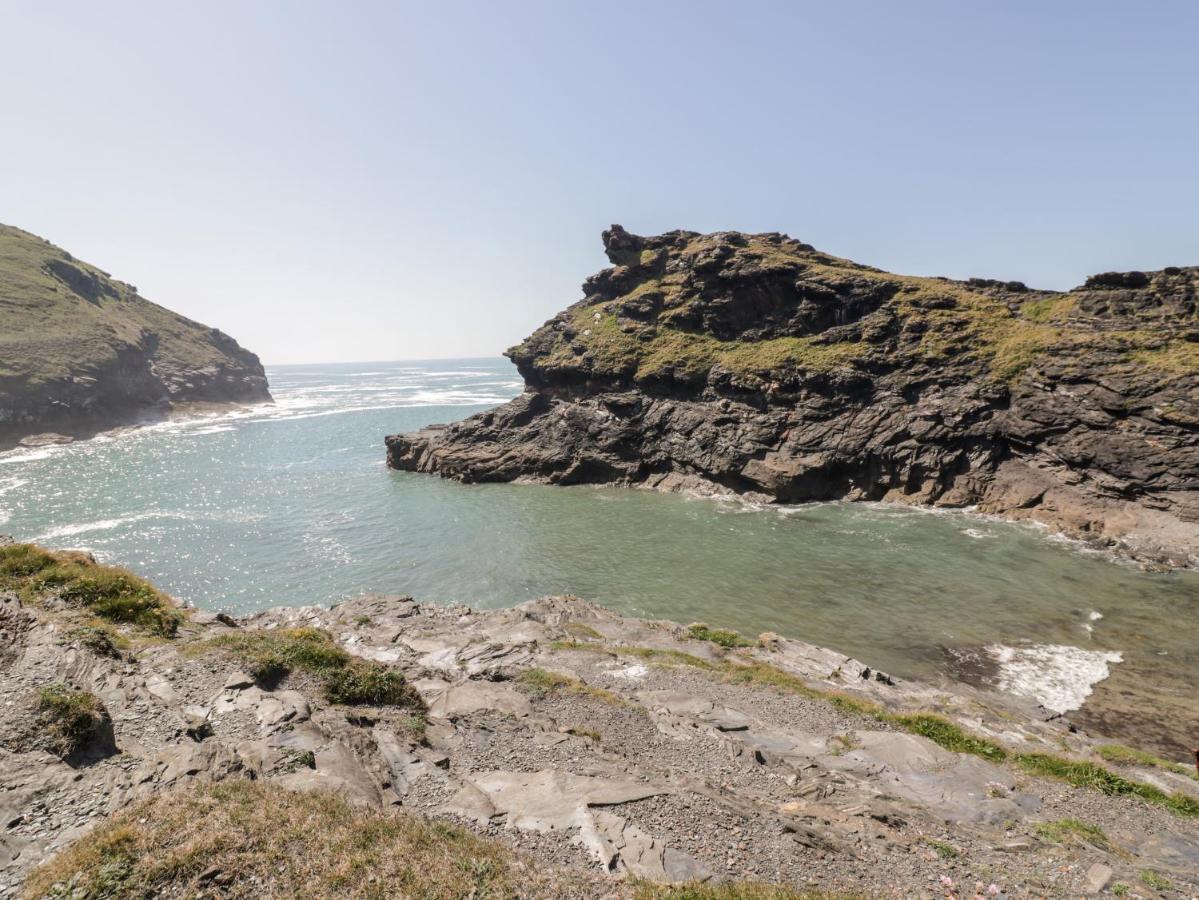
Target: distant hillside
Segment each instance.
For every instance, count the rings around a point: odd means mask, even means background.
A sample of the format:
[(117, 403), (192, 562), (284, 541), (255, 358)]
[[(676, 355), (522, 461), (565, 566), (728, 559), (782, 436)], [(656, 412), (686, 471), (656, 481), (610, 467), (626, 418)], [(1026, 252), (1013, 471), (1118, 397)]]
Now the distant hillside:
[(31, 435), (47, 432), (86, 436), (109, 427), (162, 416), (191, 404), (253, 403), (271, 400), (264, 371), (257, 357), (222, 332), (180, 316), (139, 296), (135, 287), (116, 280), (43, 239), (14, 227), (0, 225), (0, 449)]

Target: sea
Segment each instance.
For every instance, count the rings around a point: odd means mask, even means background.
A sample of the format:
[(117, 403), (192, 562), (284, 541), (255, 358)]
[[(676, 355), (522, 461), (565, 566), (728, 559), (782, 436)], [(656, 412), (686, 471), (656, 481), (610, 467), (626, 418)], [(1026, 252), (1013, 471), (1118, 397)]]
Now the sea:
[(0, 532), (56, 548), (79, 548), (140, 573), (189, 605), (242, 615), (275, 606), (331, 603), (367, 592), (411, 595), (422, 601), (495, 608), (550, 594), (575, 594), (629, 615), (732, 628), (752, 636), (766, 630), (835, 648), (900, 678), (959, 679), (1035, 699), (1052, 715), (1102, 705), (1107, 729), (1156, 736), (1150, 743), (1180, 752), (1199, 734), (1194, 685), (1199, 683), (1199, 572), (1153, 573), (1037, 529), (966, 511), (936, 511), (876, 503), (818, 503), (784, 506), (622, 488), (492, 484), (464, 485), (433, 476), (391, 471), (385, 466), (385, 435), (458, 419), (503, 403), (523, 390), (515, 368), (505, 359), (448, 360), (269, 367), (274, 404), (112, 432), (88, 441), (0, 453)]

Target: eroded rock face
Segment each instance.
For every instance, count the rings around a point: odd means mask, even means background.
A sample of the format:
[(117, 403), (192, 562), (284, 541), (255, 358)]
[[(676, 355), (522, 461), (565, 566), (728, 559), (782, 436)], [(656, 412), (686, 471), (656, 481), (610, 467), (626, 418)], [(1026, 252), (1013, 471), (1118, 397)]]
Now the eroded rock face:
[(1070, 293), (1037, 292), (1017, 282), (902, 277), (829, 256), (783, 235), (679, 232), (640, 238), (614, 225), (603, 237), (612, 266), (584, 282), (584, 297), (508, 352), (526, 382), (526, 393), (505, 405), (454, 424), (387, 438), (388, 464), (397, 469), (435, 473), (469, 482), (527, 479), (555, 483), (610, 483), (751, 493), (782, 502), (843, 498), (901, 500), (947, 506), (979, 505), (987, 511), (1036, 520), (1078, 537), (1116, 545), (1147, 562), (1199, 566), (1199, 312), (1196, 268), (1100, 275)]

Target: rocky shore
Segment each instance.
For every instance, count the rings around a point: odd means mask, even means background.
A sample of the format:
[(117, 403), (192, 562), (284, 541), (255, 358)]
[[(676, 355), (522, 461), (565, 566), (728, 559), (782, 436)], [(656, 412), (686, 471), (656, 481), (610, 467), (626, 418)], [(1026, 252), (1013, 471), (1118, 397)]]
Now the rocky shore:
[(508, 352), (526, 382), (525, 394), (506, 405), (457, 423), (386, 438), (389, 466), (473, 482), (531, 480), (561, 484), (609, 483), (750, 494), (780, 503), (847, 498), (966, 507), (1037, 523), (1157, 566), (1199, 566), (1199, 308), (1195, 267), (1095, 275), (1070, 292), (1036, 291), (1018, 282), (900, 276), (831, 256), (781, 234), (675, 232), (640, 238), (615, 225), (602, 236), (611, 266), (584, 282), (584, 297)]
[[(1024, 701), (967, 687), (906, 683), (833, 651), (768, 634), (752, 639), (705, 627), (625, 618), (575, 597), (548, 598), (493, 612), (429, 605), (404, 597), (363, 597), (330, 608), (277, 608), (246, 619), (177, 608), (138, 578), (73, 555), (8, 544), (0, 551), (0, 896), (121, 896), (149, 878), (165, 896), (263, 896), (288, 890), (297, 853), (264, 861), (268, 839), (250, 833), (244, 850), (203, 832), (207, 816), (231, 829), (252, 827), (221, 804), (284, 810), (293, 792), (333, 792), (351, 807), (320, 807), (337, 822), (303, 825), (309, 841), (353, 827), (357, 816), (416, 816), (398, 821), (451, 823), (479, 836), (487, 863), (451, 866), (455, 878), (479, 879), (475, 896), (682, 897), (654, 884), (761, 882), (795, 890), (753, 897), (847, 896), (918, 897), (1199, 896), (1199, 783), (1186, 768), (1109, 744)], [(390, 857), (338, 873), (339, 895), (386, 895)], [(191, 829), (179, 846), (153, 845), (155, 827), (166, 836)]]
[(112, 428), (235, 405), (269, 402), (271, 398), (263, 367), (257, 357), (223, 332), (186, 318), (140, 297), (137, 289), (36, 236), (10, 226), (0, 225), (0, 451), (20, 444), (43, 443), (90, 436)]

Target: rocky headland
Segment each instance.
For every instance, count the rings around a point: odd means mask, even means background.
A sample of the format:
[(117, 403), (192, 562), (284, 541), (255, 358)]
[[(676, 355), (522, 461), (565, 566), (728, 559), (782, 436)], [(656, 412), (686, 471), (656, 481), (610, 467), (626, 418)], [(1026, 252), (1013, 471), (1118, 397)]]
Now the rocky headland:
[(96, 564), (89, 556), (8, 543), (0, 553), (0, 897), (165, 897), (346, 896), (808, 900), (856, 897), (1190, 897), (1199, 892), (1199, 782), (1188, 767), (1090, 736), (1028, 702), (963, 686), (903, 682), (841, 654), (770, 634), (751, 639), (713, 628), (624, 618), (575, 597), (548, 598), (493, 612), (429, 605), (404, 597), (364, 597), (332, 607), (278, 608), (244, 619), (180, 608), (136, 575)]
[(226, 334), (172, 312), (141, 297), (135, 287), (115, 279), (39, 237), (13, 227), (0, 225), (0, 451), (22, 442), (89, 436), (104, 430), (185, 412), (235, 404), (250, 404), (271, 401), (264, 369), (256, 356)]
[(526, 382), (522, 397), (458, 423), (387, 438), (387, 460), (393, 468), (434, 473), (468, 482), (531, 480), (562, 484), (608, 483), (740, 493), (779, 502), (843, 499), (888, 500), (981, 510), (1035, 523), (1160, 566), (1199, 566), (1199, 271), (1195, 267), (1094, 275), (1068, 293), (1033, 290), (1019, 282), (900, 276), (834, 257), (780, 234), (674, 232), (642, 238), (615, 225), (602, 236), (611, 265), (583, 283), (584, 297), (508, 352)]

